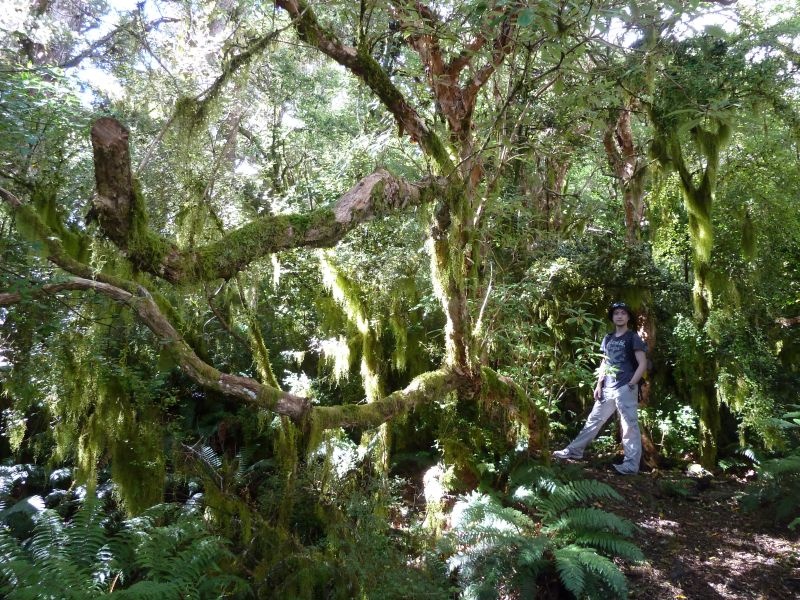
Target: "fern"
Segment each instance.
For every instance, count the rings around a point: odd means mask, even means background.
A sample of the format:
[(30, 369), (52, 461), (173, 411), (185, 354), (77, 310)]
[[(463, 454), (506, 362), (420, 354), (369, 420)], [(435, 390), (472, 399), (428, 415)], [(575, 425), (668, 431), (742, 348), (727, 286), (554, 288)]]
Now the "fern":
[(630, 522), (613, 514), (597, 508), (589, 507), (580, 507), (566, 510), (563, 515), (543, 528), (544, 533), (562, 533), (590, 531), (607, 531), (617, 533), (625, 537), (629, 537), (633, 534), (634, 528)]
[(217, 598), (226, 593), (246, 587), (241, 579), (223, 573), (220, 564), (236, 562), (219, 538), (209, 535), (199, 515), (165, 506), (155, 507), (140, 517), (123, 522), (120, 531), (110, 532), (105, 527), (107, 519), (98, 501), (92, 500), (83, 504), (71, 521), (65, 521), (54, 511), (44, 510), (37, 516), (32, 536), (21, 542), (11, 536), (7, 527), (0, 530), (0, 595), (11, 600), (56, 598), (61, 599), (88, 599), (113, 593), (124, 598), (148, 599)]
[(576, 535), (574, 539), (575, 544), (585, 547), (591, 547), (608, 555), (618, 557), (633, 562), (641, 562), (645, 560), (643, 553), (636, 545), (629, 541), (622, 539), (617, 535), (605, 532), (591, 532), (582, 534)]
[(610, 558), (615, 557), (636, 562), (644, 560), (641, 550), (629, 540), (635, 529), (631, 523), (611, 513), (586, 505), (599, 499), (621, 499), (616, 491), (605, 484), (591, 480), (562, 482), (552, 472), (541, 469), (528, 469), (515, 481), (524, 480), (507, 498), (474, 493), (463, 498), (453, 509), (454, 529), (448, 541), (453, 545), (448, 562), (451, 571), (457, 574), (465, 599), (499, 598), (507, 591), (527, 590), (524, 597), (533, 597), (557, 577), (563, 587), (577, 597), (627, 597), (627, 588), (624, 576)]
[(586, 584), (586, 572), (583, 565), (578, 559), (579, 553), (585, 549), (567, 547), (558, 550), (554, 553), (554, 557), (559, 576), (565, 588), (578, 598), (583, 594)]
[(758, 465), (759, 479), (744, 499), (744, 506), (751, 509), (757, 506), (770, 506), (776, 523), (784, 523), (788, 522), (788, 526), (793, 529), (800, 525), (800, 449), (795, 449), (794, 453), (787, 456), (763, 461)]
[(569, 482), (565, 484), (556, 483), (552, 480), (548, 480), (539, 486), (538, 493), (534, 492), (529, 498), (534, 500), (537, 511), (541, 514), (543, 519), (551, 519), (564, 511), (568, 508), (577, 504), (590, 502), (594, 500), (605, 499), (622, 500), (619, 494), (612, 488), (606, 484), (595, 480), (581, 480)]
[(624, 576), (613, 562), (591, 549), (573, 545), (569, 545), (555, 551), (554, 556), (559, 575), (565, 587), (577, 597), (601, 597), (607, 589), (616, 597), (623, 598), (627, 597), (627, 584)]

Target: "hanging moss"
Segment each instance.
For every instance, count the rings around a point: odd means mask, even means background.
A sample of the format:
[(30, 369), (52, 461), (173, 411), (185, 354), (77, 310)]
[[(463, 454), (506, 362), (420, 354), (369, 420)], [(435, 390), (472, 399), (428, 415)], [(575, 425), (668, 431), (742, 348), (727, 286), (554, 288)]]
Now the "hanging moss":
[(390, 310), (389, 323), (395, 345), (392, 354), (392, 363), (395, 369), (399, 372), (405, 371), (407, 366), (408, 342), (408, 329), (409, 325), (405, 317), (401, 312), (397, 303), (393, 302), (392, 309)]
[[(75, 265), (75, 273), (83, 272), (83, 276), (90, 276), (90, 270), (81, 267), (84, 260), (88, 259), (91, 240), (81, 234), (68, 230), (56, 219), (54, 223), (55, 229), (51, 228), (37, 211), (28, 203), (14, 208), (15, 224), (18, 232), (23, 236), (37, 243), (32, 246), (44, 257), (53, 257), (54, 261), (68, 264)], [(45, 213), (50, 213), (52, 222), (52, 213), (50, 209), (45, 209)]]
[(547, 414), (530, 399), (523, 388), (511, 379), (500, 375), (496, 371), (484, 365), (481, 369), (481, 388), (480, 395), (481, 405), (490, 412), (500, 409), (505, 412), (506, 434), (510, 443), (516, 445), (518, 441), (517, 436), (526, 433), (529, 451), (537, 450), (546, 454), (549, 435), (549, 420)]
[(288, 529), (291, 525), (290, 520), (292, 515), (296, 494), (294, 489), (297, 481), (300, 446), (300, 429), (286, 417), (280, 417), (280, 424), (275, 433), (273, 448), (276, 463), (276, 467), (283, 477), (285, 482), (277, 519), (279, 527)]
[[(64, 461), (74, 458), (76, 462), (76, 481), (93, 490), (97, 480), (98, 468), (108, 461), (118, 495), (129, 513), (134, 514), (161, 501), (165, 476), (164, 435), (158, 410), (149, 394), (151, 388), (139, 380), (136, 372), (128, 369), (124, 353), (115, 359), (101, 358), (95, 354), (99, 346), (110, 346), (108, 351), (115, 352), (115, 341), (105, 339), (106, 332), (99, 327), (84, 335), (74, 331), (70, 336), (69, 350), (65, 349), (58, 362), (62, 370), (56, 376), (60, 387), (48, 396), (48, 405), (54, 421), (53, 436), (56, 446), (53, 460)], [(118, 313), (121, 309), (110, 303), (96, 305), (94, 316), (98, 323), (104, 321), (103, 310)], [(113, 314), (111, 319), (118, 322)]]
[(89, 251), (91, 243), (91, 238), (76, 230), (66, 226), (58, 208), (56, 190), (49, 190), (36, 188), (31, 195), (31, 203), (42, 220), (51, 230), (57, 234), (63, 245), (65, 251), (74, 259), (83, 262), (87, 262), (89, 258)]
[(113, 479), (118, 486), (118, 492), (129, 514), (136, 514), (147, 508), (163, 501), (164, 484), (166, 473), (166, 462), (163, 446), (164, 431), (160, 424), (160, 416), (156, 410), (151, 408), (139, 414), (132, 411), (125, 415), (119, 414), (117, 433), (111, 443), (111, 470)]
[(128, 239), (125, 249), (127, 254), (135, 266), (146, 272), (155, 273), (160, 272), (165, 258), (174, 248), (171, 243), (155, 233), (149, 228), (146, 205), (139, 183), (134, 180), (133, 185), (133, 196), (131, 208), (131, 220)]
[[(362, 299), (361, 290), (355, 282), (345, 276), (333, 262), (331, 252), (321, 251), (320, 256), (320, 266), (322, 274), (323, 285), (330, 290), (334, 298), (341, 307), (348, 319), (358, 330), (361, 340), (361, 365), (360, 372), (368, 406), (385, 395), (382, 353), (380, 341), (380, 333), (377, 322), (369, 318), (366, 305)], [(362, 437), (362, 446), (373, 449), (374, 462), (382, 472), (387, 472), (389, 464), (389, 428), (383, 424), (377, 432), (365, 432)]]

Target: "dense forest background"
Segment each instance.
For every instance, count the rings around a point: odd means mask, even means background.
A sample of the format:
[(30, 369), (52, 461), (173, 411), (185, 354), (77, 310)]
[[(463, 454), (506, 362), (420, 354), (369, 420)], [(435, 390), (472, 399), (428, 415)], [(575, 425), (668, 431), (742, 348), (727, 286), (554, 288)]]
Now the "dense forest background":
[[(463, 2), (250, 0), (17, 0), (3, 4), (0, 75), (0, 591), (10, 598), (103, 596), (170, 598), (449, 598), (626, 596), (626, 582), (614, 560), (640, 561), (629, 522), (596, 506), (614, 490), (549, 464), (549, 454), (578, 431), (589, 406), (608, 304), (621, 299), (633, 307), (652, 363), (640, 411), (647, 470), (694, 464), (694, 473), (752, 472), (751, 505), (771, 511), (780, 526), (800, 523), (800, 335), (800, 6), (795, 2), (468, 0)], [(595, 448), (613, 454), (616, 442), (610, 433)]]

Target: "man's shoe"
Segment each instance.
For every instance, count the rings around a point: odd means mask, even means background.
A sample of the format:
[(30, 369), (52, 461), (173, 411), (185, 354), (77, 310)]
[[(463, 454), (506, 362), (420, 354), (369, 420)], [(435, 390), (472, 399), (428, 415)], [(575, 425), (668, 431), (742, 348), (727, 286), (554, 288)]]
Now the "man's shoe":
[(622, 475), (636, 475), (639, 471), (635, 471), (629, 470), (622, 465), (613, 464), (614, 469), (618, 472), (616, 473), (618, 473)]
[(563, 449), (555, 451), (552, 454), (553, 457), (560, 460), (579, 460), (583, 457), (572, 453), (568, 448)]

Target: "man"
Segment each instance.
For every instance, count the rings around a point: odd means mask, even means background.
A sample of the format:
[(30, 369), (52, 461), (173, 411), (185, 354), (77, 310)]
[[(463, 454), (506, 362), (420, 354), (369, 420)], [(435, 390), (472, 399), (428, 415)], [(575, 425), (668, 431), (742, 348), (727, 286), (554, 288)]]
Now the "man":
[(583, 429), (566, 448), (554, 452), (553, 456), (558, 459), (581, 459), (586, 447), (596, 436), (615, 410), (619, 412), (622, 425), (622, 440), (625, 458), (623, 464), (613, 466), (621, 474), (634, 474), (638, 473), (641, 454), (641, 436), (637, 420), (638, 387), (646, 368), (646, 343), (629, 327), (634, 319), (633, 311), (623, 302), (616, 302), (609, 308), (608, 317), (615, 327), (615, 331), (605, 336), (601, 345), (601, 351), (604, 357), (599, 369), (599, 374), (594, 393), (595, 403)]

